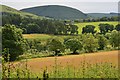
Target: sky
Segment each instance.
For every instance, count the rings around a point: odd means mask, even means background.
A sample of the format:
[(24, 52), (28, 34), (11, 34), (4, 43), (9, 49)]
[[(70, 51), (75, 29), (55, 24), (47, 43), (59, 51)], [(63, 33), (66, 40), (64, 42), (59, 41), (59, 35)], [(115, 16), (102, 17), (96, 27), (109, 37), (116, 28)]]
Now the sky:
[(37, 6), (52, 5), (59, 5), (66, 6), (70, 7), (75, 8), (85, 13), (107, 13), (114, 12), (118, 12), (118, 1), (120, 0), (26, 0), (28, 1), (22, 0), (2, 0), (0, 3), (1, 4), (9, 6), (18, 10), (25, 8), (33, 7)]

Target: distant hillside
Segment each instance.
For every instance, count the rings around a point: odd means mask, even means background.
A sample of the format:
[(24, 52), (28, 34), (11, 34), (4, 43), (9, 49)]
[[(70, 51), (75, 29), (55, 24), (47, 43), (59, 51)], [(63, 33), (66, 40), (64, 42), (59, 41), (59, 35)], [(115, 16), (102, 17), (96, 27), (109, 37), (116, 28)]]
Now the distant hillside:
[(41, 16), (43, 16), (56, 19), (67, 19), (71, 20), (78, 19), (83, 19), (88, 18), (87, 15), (80, 11), (76, 9), (64, 6), (54, 5), (49, 5), (47, 6), (41, 6), (29, 8), (23, 9), (21, 11), (27, 12)]
[(1, 6), (3, 7), (1, 9), (0, 7), (0, 12), (3, 13), (18, 14), (23, 17), (27, 17), (36, 18), (42, 18), (42, 17), (29, 13), (20, 11), (10, 7), (4, 5), (0, 5)]
[(118, 13), (88, 13), (88, 16), (90, 16), (94, 18), (98, 18), (107, 17), (118, 16)]

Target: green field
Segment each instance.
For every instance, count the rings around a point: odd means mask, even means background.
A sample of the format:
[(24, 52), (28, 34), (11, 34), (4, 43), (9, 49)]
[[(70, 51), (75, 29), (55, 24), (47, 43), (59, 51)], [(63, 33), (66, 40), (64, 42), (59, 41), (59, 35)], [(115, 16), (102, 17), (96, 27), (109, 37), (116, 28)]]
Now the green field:
[(86, 26), (87, 25), (93, 25), (97, 28), (94, 29), (98, 31), (96, 32), (99, 32), (99, 26), (97, 26), (101, 23), (107, 23), (115, 26), (119, 23), (117, 21), (113, 22), (114, 21), (110, 22), (88, 22), (78, 23), (74, 24), (76, 25), (80, 28), (78, 30), (80, 35), (82, 31), (82, 28)]

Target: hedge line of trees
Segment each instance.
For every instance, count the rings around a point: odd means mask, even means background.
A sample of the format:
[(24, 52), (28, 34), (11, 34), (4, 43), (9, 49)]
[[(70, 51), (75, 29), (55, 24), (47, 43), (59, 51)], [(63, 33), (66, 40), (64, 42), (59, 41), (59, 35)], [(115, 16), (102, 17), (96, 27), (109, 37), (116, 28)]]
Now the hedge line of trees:
[(120, 49), (120, 32), (115, 30), (114, 30), (110, 33), (108, 32), (104, 34), (92, 34), (90, 33), (82, 34), (78, 36), (66, 38), (62, 39), (64, 38), (54, 38), (50, 39), (43, 44), (39, 39), (32, 40), (26, 39), (28, 40), (23, 39), (22, 34), (22, 30), (19, 28), (17, 28), (13, 25), (5, 25), (2, 29), (2, 37), (3, 53), (4, 51), (3, 56), (6, 57), (7, 57), (7, 53), (11, 54), (10, 55), (10, 59), (11, 61), (15, 60), (18, 56), (23, 54), (25, 51), (30, 50), (36, 50), (40, 52), (43, 51), (52, 51), (54, 55), (59, 55), (59, 53), (64, 52), (65, 52), (66, 49), (72, 51), (73, 54), (79, 53), (76, 51), (80, 50), (78, 51), (90, 52), (94, 52), (99, 50), (110, 49), (114, 48), (115, 49)]
[[(105, 33), (110, 32), (114, 30), (120, 31), (120, 24), (118, 24), (115, 26), (111, 25), (106, 23), (106, 24), (101, 23), (100, 22), (99, 27), (100, 32), (98, 33), (103, 34), (107, 34)], [(98, 31), (95, 30), (95, 26), (93, 25), (86, 25), (86, 26), (82, 28), (82, 32), (83, 34), (86, 33), (90, 33), (94, 34)]]
[(113, 17), (108, 17), (96, 18), (91, 18), (78, 20), (74, 20), (74, 22), (78, 23), (79, 22), (93, 22), (106, 21), (119, 21), (120, 17), (120, 16), (111, 16)]

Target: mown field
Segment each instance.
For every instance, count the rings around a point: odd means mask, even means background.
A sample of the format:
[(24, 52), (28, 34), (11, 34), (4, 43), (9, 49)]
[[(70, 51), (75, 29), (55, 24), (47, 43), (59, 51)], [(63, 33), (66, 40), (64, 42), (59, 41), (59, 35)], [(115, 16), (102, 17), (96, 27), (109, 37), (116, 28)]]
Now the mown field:
[(77, 25), (79, 27), (78, 31), (80, 35), (82, 32), (82, 28), (86, 26), (87, 25), (94, 25), (95, 27), (95, 31), (96, 29), (98, 33), (99, 31), (99, 26), (97, 26), (101, 23), (107, 23), (115, 26), (119, 23), (116, 21), (113, 22), (113, 21), (109, 22), (88, 22), (78, 23), (74, 24)]

